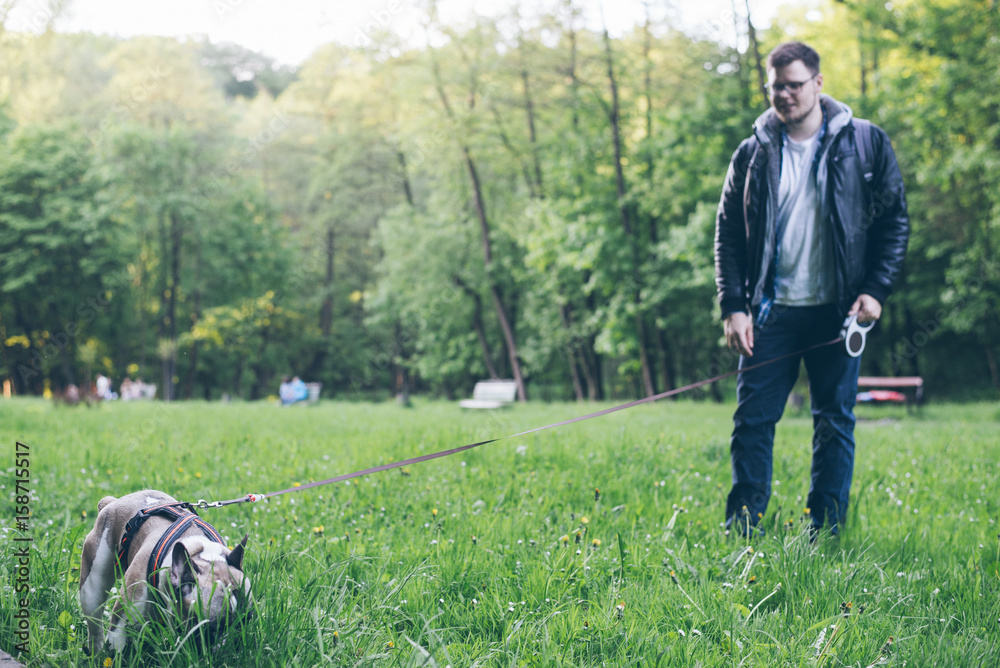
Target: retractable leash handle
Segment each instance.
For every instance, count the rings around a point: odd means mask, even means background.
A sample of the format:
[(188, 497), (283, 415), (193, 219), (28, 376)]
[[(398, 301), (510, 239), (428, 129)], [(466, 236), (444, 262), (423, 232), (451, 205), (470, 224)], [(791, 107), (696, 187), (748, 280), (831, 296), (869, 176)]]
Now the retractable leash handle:
[(876, 321), (872, 321), (864, 324), (858, 323), (856, 314), (847, 317), (844, 322), (841, 331), (841, 337), (843, 341), (843, 350), (847, 356), (856, 358), (861, 356), (865, 348), (867, 335), (874, 326)]

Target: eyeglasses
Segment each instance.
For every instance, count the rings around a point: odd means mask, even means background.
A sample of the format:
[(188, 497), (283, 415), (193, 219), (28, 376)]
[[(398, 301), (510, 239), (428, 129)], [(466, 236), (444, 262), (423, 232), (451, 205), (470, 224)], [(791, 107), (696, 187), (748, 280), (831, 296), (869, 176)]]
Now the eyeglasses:
[(807, 80), (796, 82), (786, 82), (770, 84), (771, 83), (765, 84), (765, 89), (773, 96), (785, 91), (787, 91), (792, 94), (797, 94), (805, 84), (813, 80), (818, 75), (814, 75)]

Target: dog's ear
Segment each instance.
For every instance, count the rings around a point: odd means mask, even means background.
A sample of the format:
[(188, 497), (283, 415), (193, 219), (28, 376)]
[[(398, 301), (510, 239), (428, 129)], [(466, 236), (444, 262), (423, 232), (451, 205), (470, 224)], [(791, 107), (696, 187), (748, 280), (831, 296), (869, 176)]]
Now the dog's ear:
[(183, 543), (179, 541), (174, 546), (172, 552), (172, 561), (170, 573), (170, 578), (171, 584), (175, 587), (180, 587), (186, 583), (195, 583), (197, 579), (195, 574), (200, 572), (196, 564), (193, 563), (187, 550)]
[(242, 564), (244, 553), (244, 548), (248, 539), (248, 534), (245, 534), (241, 542), (227, 555), (226, 560), (230, 566), (238, 570), (242, 570)]

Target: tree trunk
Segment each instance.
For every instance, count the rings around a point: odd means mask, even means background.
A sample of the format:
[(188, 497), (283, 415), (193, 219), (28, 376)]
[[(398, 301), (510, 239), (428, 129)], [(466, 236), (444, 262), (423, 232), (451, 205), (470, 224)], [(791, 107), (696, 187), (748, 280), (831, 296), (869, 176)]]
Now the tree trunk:
[(764, 70), (764, 65), (760, 55), (759, 46), (755, 29), (751, 17), (749, 0), (746, 0), (748, 33), (749, 37), (749, 45), (754, 55), (756, 69), (758, 77), (758, 82), (759, 88), (764, 100), (764, 108), (770, 106), (770, 101), (766, 86), (766, 76)]
[[(522, 402), (526, 401), (526, 394), (518, 356), (516, 339), (505, 309), (498, 285), (492, 273), (492, 250), (489, 224), (480, 179), (468, 145), (463, 142), (461, 147), (472, 187), (476, 213), (480, 226), (484, 262), (489, 290), (503, 334), (506, 343), (509, 361), (517, 388), (518, 399)], [(452, 122), (456, 120), (440, 77), (440, 72), (436, 59), (432, 61), (437, 91), (447, 115)]]
[(658, 330), (658, 345), (661, 359), (662, 359), (663, 386), (664, 391), (672, 390), (677, 387), (674, 366), (673, 352), (666, 334), (663, 330)]
[(404, 153), (400, 150), (397, 150), (397, 157), (400, 168), (401, 178), (404, 194), (407, 202), (411, 208), (414, 207), (414, 199), (410, 182), (408, 175), (408, 169)]
[(641, 288), (639, 284), (637, 239), (629, 207), (626, 200), (627, 190), (622, 161), (622, 145), (619, 116), (620, 112), (617, 83), (614, 72), (610, 40), (606, 27), (603, 34), (608, 78), (611, 97), (611, 107), (609, 111), (609, 119), (612, 131), (614, 155), (614, 163), (619, 213), (623, 229), (629, 240), (633, 261), (632, 265), (634, 284), (632, 288), (632, 302), (636, 309), (635, 315), (636, 337), (640, 360), (643, 388), (647, 397), (655, 394), (646, 341), (647, 336), (640, 302)]
[(995, 389), (1000, 390), (1000, 369), (998, 366), (996, 355), (990, 343), (988, 342), (984, 345), (987, 364), (990, 374), (992, 383)]
[(529, 138), (534, 171), (535, 191), (537, 197), (544, 198), (543, 181), (538, 148), (534, 112), (534, 104), (531, 96), (529, 74), (527, 68), (523, 68), (521, 73), (523, 88), (523, 93), (529, 130)]
[(473, 326), (479, 341), (483, 355), (485, 365), (491, 379), (498, 379), (499, 377), (493, 363), (485, 331), (482, 314), (482, 301), (479, 293), (474, 290), (458, 276), (454, 276), (453, 281), (459, 287), (473, 300), (474, 307), (473, 318)]
[(322, 339), (309, 367), (309, 371), (315, 378), (320, 375), (327, 356), (330, 336), (332, 331), (333, 313), (333, 288), (335, 264), (334, 260), (335, 244), (335, 231), (332, 223), (327, 228), (325, 237), (324, 250), (326, 257), (323, 291), (324, 295), (319, 314), (319, 323)]
[[(577, 366), (577, 359), (575, 349), (571, 340), (565, 347), (565, 352), (570, 372), (575, 395), (577, 401), (582, 401), (584, 397), (583, 390)], [(572, 335), (572, 319), (568, 308), (565, 304), (561, 304), (559, 308), (561, 320), (564, 328)]]
[(165, 337), (170, 343), (163, 360), (163, 376), (164, 399), (171, 402), (175, 397), (174, 379), (177, 366), (176, 351), (177, 333), (177, 306), (180, 281), (181, 251), (183, 236), (183, 231), (180, 217), (174, 211), (170, 215), (170, 229), (169, 233), (170, 245), (170, 283), (166, 294)]

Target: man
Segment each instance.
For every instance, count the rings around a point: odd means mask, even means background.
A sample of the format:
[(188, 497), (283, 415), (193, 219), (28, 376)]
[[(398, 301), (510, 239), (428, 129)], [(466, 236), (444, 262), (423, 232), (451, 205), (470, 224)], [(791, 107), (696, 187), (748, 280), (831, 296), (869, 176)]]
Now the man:
[[(727, 345), (740, 353), (740, 368), (765, 362), (835, 338), (846, 316), (854, 314), (861, 323), (877, 320), (899, 274), (908, 239), (909, 227), (901, 175), (888, 138), (880, 128), (854, 118), (850, 108), (823, 93), (818, 53), (804, 43), (792, 42), (779, 45), (767, 58), (771, 107), (754, 123), (753, 134), (734, 152), (717, 214), (715, 246), (716, 280)], [(808, 374), (814, 427), (811, 483), (808, 499), (814, 535), (826, 522), (835, 535), (846, 516), (854, 459), (853, 414), (860, 363), (831, 344), (740, 374), (731, 450), (733, 485), (726, 504), (726, 527), (741, 533), (753, 532), (766, 509), (771, 491), (774, 430), (804, 360)]]

